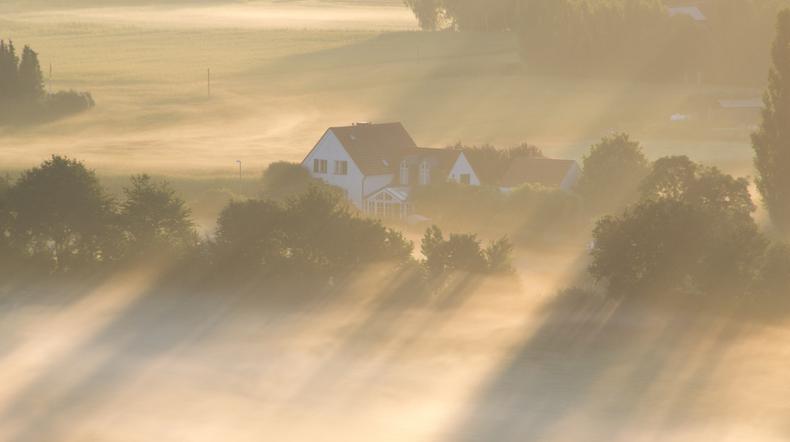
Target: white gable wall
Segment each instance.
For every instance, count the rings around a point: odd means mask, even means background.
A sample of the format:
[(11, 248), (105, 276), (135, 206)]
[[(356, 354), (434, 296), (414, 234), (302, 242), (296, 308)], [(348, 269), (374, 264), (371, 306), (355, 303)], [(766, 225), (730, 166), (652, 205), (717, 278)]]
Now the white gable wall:
[(460, 176), (463, 174), (470, 174), (470, 185), (477, 186), (481, 185), (479, 178), (463, 153), (461, 153), (452, 168), (449, 175), (448, 179), (456, 182), (460, 182)]
[[(331, 130), (329, 129), (314, 148), (302, 162), (302, 166), (306, 168), (314, 178), (318, 178), (331, 185), (336, 186), (345, 190), (349, 199), (359, 208), (363, 208), (363, 180), (364, 176), (360, 169), (354, 162), (341, 143)], [(327, 160), (327, 173), (317, 173), (313, 172), (313, 165), (314, 159)], [(336, 161), (348, 161), (348, 170), (346, 175), (336, 175), (334, 168)]]

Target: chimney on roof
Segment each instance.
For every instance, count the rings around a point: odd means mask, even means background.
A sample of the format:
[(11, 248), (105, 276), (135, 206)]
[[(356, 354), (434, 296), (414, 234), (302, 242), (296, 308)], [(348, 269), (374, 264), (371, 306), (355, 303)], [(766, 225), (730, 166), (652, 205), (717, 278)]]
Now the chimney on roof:
[(365, 126), (372, 125), (372, 122), (356, 122), (352, 123), (352, 126)]

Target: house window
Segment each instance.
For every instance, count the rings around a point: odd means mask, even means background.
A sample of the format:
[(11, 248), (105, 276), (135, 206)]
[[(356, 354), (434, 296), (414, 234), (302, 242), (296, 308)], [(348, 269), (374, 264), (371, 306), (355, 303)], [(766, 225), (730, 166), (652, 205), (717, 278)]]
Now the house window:
[(315, 173), (322, 174), (326, 174), (327, 172), (327, 165), (328, 161), (326, 160), (318, 159), (314, 159), (313, 166), (313, 172)]
[(430, 182), (430, 171), (429, 166), (427, 162), (423, 161), (420, 166), (420, 184), (423, 185), (428, 185)]
[(461, 184), (470, 185), (471, 183), (471, 175), (469, 174), (460, 174), (460, 182)]
[(348, 162), (346, 161), (342, 161), (336, 160), (334, 164), (334, 174), (337, 175), (347, 175), (348, 173)]
[(410, 185), (409, 184), (409, 173), (410, 175), (409, 167), (406, 161), (402, 161), (401, 163), (400, 170), (400, 181), (401, 185), (406, 186)]

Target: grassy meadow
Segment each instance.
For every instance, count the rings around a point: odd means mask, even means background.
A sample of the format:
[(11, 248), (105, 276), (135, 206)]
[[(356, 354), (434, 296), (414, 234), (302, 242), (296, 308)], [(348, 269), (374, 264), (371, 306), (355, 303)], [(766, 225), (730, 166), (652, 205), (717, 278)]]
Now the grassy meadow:
[[(129, 174), (145, 172), (168, 177), (194, 208), (199, 219), (211, 220), (224, 202), (228, 189), (251, 189), (260, 173), (272, 160), (300, 161), (327, 127), (358, 121), (403, 121), (420, 145), (441, 146), (457, 142), (508, 145), (526, 141), (540, 146), (549, 157), (580, 159), (590, 144), (610, 131), (627, 131), (642, 140), (651, 158), (681, 152), (739, 174), (751, 174), (751, 155), (746, 128), (718, 128), (694, 123), (670, 125), (669, 116), (684, 110), (688, 102), (699, 96), (737, 98), (759, 96), (760, 90), (730, 86), (644, 83), (615, 80), (583, 79), (534, 74), (520, 62), (515, 38), (508, 34), (415, 33), (416, 21), (398, 1), (312, 1), (288, 2), (170, 2), (166, 3), (118, 2), (118, 7), (102, 8), (93, 3), (12, 2), (0, 8), (0, 37), (33, 46), (39, 53), (46, 76), (52, 65), (52, 89), (89, 90), (98, 104), (91, 112), (38, 127), (0, 128), (0, 171), (14, 173), (57, 153), (81, 159), (112, 183)], [(242, 160), (244, 183), (237, 182), (237, 160)], [(211, 97), (208, 93), (208, 69), (211, 73)]]
[[(0, 135), (0, 164), (4, 170), (31, 166), (54, 151), (78, 157), (104, 173), (138, 171), (194, 176), (235, 174), (235, 160), (242, 160), (249, 173), (256, 174), (271, 160), (300, 160), (327, 127), (357, 121), (403, 121), (421, 145), (438, 146), (455, 142), (509, 144), (525, 141), (542, 146), (549, 156), (579, 158), (591, 142), (612, 130), (625, 130), (642, 139), (652, 157), (683, 151), (735, 171), (749, 172), (748, 130), (669, 124), (669, 116), (680, 111), (695, 96), (706, 95), (733, 98), (759, 96), (758, 89), (692, 84), (650, 84), (617, 80), (586, 80), (534, 74), (519, 61), (517, 45), (510, 34), (413, 33), (414, 19), (396, 3), (299, 1), (285, 3), (260, 1), (240, 3), (96, 8), (13, 8), (0, 15), (0, 35), (38, 49), (45, 71), (52, 63), (54, 89), (91, 90), (98, 107), (83, 115), (37, 128), (5, 129)], [(207, 98), (207, 71), (211, 68), (212, 96)]]

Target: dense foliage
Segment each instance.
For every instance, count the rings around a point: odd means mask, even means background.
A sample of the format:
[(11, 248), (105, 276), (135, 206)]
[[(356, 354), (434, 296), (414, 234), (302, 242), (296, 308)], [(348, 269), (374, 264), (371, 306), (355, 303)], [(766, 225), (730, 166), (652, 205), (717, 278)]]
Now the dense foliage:
[(428, 217), (438, 224), (458, 230), (469, 230), (493, 234), (497, 232), (507, 232), (517, 242), (530, 242), (565, 234), (579, 227), (582, 220), (582, 202), (577, 195), (565, 191), (527, 184), (505, 194), (494, 186), (470, 186), (451, 182), (434, 184), (413, 189), (412, 199), (420, 214)]
[(510, 259), (513, 249), (512, 245), (507, 238), (502, 238), (482, 248), (479, 240), (475, 234), (451, 234), (446, 240), (442, 231), (436, 226), (431, 226), (426, 232), (421, 242), (421, 252), (425, 258), (424, 262), (427, 270), (434, 275), (440, 275), (450, 272), (457, 271), (477, 273), (508, 273), (513, 271)]
[(790, 10), (784, 10), (779, 16), (777, 26), (777, 36), (773, 46), (773, 66), (770, 71), (768, 88), (765, 94), (764, 101), (763, 121), (759, 129), (752, 137), (753, 146), (756, 154), (755, 163), (758, 174), (756, 182), (775, 227), (785, 235), (790, 234), (790, 165)]
[(698, 75), (711, 81), (760, 81), (760, 75), (756, 69), (767, 64), (763, 49), (772, 38), (771, 24), (778, 9), (789, 4), (788, 0), (722, 0), (706, 3), (700, 7), (707, 20), (699, 24), (683, 13), (672, 17), (662, 0), (406, 0), (406, 4), (413, 10), (424, 30), (447, 28), (466, 31), (513, 31), (519, 35), (523, 57), (530, 69), (583, 74), (624, 74), (644, 78), (677, 79), (696, 79)]
[(632, 202), (636, 196), (636, 191), (641, 181), (648, 173), (649, 163), (639, 143), (630, 139), (629, 134), (621, 133), (605, 137), (598, 143), (592, 146), (589, 153), (583, 159), (583, 172), (575, 190), (581, 195), (588, 211), (596, 215), (611, 213)]
[(83, 93), (72, 91), (62, 91), (52, 94), (45, 92), (43, 78), (37, 53), (28, 46), (24, 47), (20, 58), (12, 41), (5, 42), (0, 39), (0, 123), (26, 123), (46, 121), (88, 109), (95, 105), (92, 96), (88, 93)]
[(781, 286), (790, 286), (790, 256), (784, 246), (771, 246), (752, 218), (755, 207), (751, 200), (747, 180), (726, 175), (717, 169), (696, 164), (685, 157), (670, 157), (655, 161), (651, 173), (643, 182), (641, 200), (618, 216), (608, 216), (599, 221), (594, 231), (593, 261), (590, 271), (597, 280), (606, 282), (613, 293), (622, 294), (645, 293), (651, 290), (669, 290), (712, 295), (764, 293)]
[(309, 187), (321, 185), (322, 181), (314, 178), (310, 175), (308, 170), (297, 163), (283, 162), (274, 162), (269, 165), (263, 173), (261, 183), (262, 187), (261, 192), (261, 197), (265, 199), (272, 199), (280, 201), (284, 201), (307, 191)]
[(371, 263), (386, 261), (401, 262), (409, 261), (413, 247), (400, 233), (385, 227), (378, 221), (355, 216), (346, 207), (345, 202), (336, 193), (314, 186), (283, 204), (272, 201), (252, 200), (241, 202), (233, 202), (223, 210), (219, 217), (214, 246), (216, 263), (220, 265), (229, 265), (237, 269), (271, 273), (291, 272), (338, 275)]

